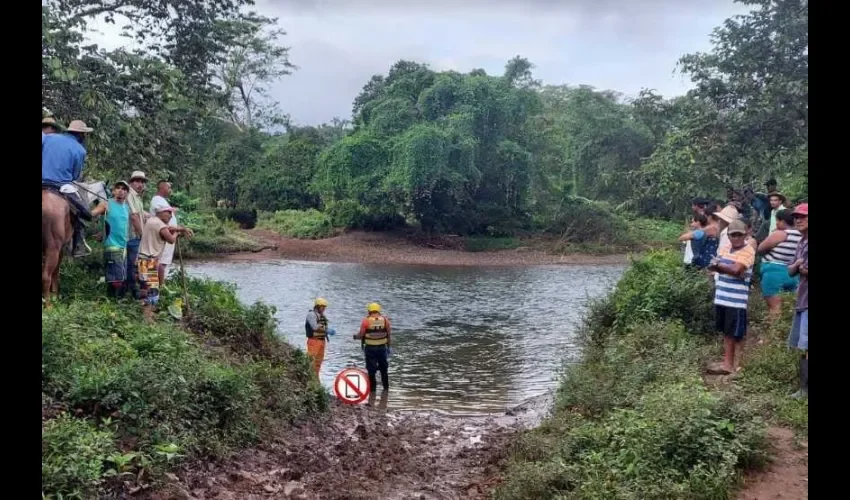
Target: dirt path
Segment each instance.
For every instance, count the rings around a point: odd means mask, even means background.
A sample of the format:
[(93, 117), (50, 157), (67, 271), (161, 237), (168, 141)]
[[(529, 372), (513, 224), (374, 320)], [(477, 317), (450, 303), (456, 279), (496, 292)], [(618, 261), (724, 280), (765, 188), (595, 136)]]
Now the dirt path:
[(520, 430), (536, 424), (542, 419), (552, 399), (547, 396), (531, 401), (508, 414), (492, 417), (454, 417), (432, 412), (399, 413), (382, 411), (380, 401), (374, 406), (351, 407), (335, 403), (327, 421), (285, 430), (259, 447), (241, 453), (221, 463), (208, 465), (206, 470), (196, 464), (170, 478), (174, 481), (166, 488), (147, 497), (152, 500), (180, 499), (185, 500), (236, 500), (297, 498), (302, 499), (485, 499), (487, 491), (498, 481), (499, 466), (511, 437)]
[(798, 442), (792, 430), (772, 426), (768, 431), (768, 437), (773, 447), (774, 460), (764, 471), (747, 476), (743, 487), (738, 496), (738, 500), (755, 500), (782, 499), (793, 500), (808, 499), (808, 453), (807, 444)]
[(459, 238), (445, 237), (435, 240), (422, 240), (403, 234), (353, 231), (331, 238), (320, 240), (302, 240), (282, 237), (270, 230), (254, 229), (244, 232), (268, 249), (259, 252), (231, 254), (218, 257), (230, 261), (260, 261), (274, 259), (284, 259), (314, 261), (412, 265), (487, 266), (561, 264), (623, 264), (628, 262), (627, 255), (593, 255), (585, 254), (553, 255), (526, 247), (510, 250), (479, 252), (464, 252)]

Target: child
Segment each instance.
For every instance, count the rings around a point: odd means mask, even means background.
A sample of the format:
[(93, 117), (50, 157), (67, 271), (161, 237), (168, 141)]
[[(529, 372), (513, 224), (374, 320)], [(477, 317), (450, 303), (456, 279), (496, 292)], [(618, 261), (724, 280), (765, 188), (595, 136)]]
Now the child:
[(716, 259), (710, 264), (709, 269), (717, 273), (715, 292), (716, 329), (724, 334), (724, 360), (708, 368), (711, 373), (729, 375), (737, 370), (737, 355), (747, 330), (747, 307), (750, 283), (755, 257), (755, 251), (752, 245), (747, 244), (747, 226), (742, 220), (732, 220), (727, 231), (730, 243), (720, 248)]

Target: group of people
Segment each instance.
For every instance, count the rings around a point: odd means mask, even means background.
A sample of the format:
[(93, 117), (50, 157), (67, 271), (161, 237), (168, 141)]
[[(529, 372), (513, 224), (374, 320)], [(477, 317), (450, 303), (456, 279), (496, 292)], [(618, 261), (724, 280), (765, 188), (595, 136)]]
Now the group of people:
[(108, 296), (124, 297), (128, 291), (141, 302), (146, 320), (153, 321), (153, 309), (158, 303), (160, 286), (165, 282), (168, 267), (172, 261), (178, 236), (193, 237), (191, 229), (178, 225), (175, 210), (168, 201), (172, 189), (169, 181), (161, 180), (157, 183), (157, 194), (151, 199), (148, 211), (144, 207), (143, 197), (148, 181), (145, 172), (133, 171), (129, 181), (119, 180), (112, 185), (111, 198), (99, 200), (97, 205), (91, 212), (76, 190), (62, 189), (81, 179), (86, 156), (85, 137), (94, 130), (81, 121), (73, 120), (66, 129), (52, 117), (42, 119), (42, 188), (55, 190), (64, 195), (74, 209), (74, 233), (72, 252), (75, 257), (85, 256), (92, 251), (85, 241), (85, 221), (103, 217), (105, 224), (103, 238), (105, 278)]
[(782, 312), (781, 292), (796, 292), (795, 313), (792, 327), (788, 340), (789, 346), (800, 351), (799, 369), (800, 377), (800, 389), (791, 396), (798, 398), (808, 397), (808, 202), (792, 205), (784, 195), (778, 191), (776, 181), (772, 179), (766, 183), (767, 193), (755, 193), (751, 190), (729, 190), (727, 203), (721, 205), (699, 197), (692, 202), (693, 215), (688, 228), (678, 239), (685, 244), (684, 264), (706, 271), (714, 280), (715, 329), (724, 336), (724, 360), (710, 366), (709, 371), (716, 374), (732, 374), (741, 369), (739, 359), (748, 326), (747, 310), (751, 283), (757, 259), (761, 294), (768, 306), (770, 325)]
[[(376, 387), (376, 374), (380, 372), (383, 389), (385, 393), (389, 389), (388, 368), (388, 361), (391, 356), (391, 344), (392, 340), (390, 320), (387, 316), (383, 315), (381, 306), (374, 302), (366, 305), (367, 315), (361, 322), (359, 331), (352, 337), (356, 340), (360, 340), (364, 355), (370, 386), (373, 391)], [(315, 299), (313, 308), (307, 314), (305, 325), (307, 341), (307, 354), (311, 357), (314, 370), (318, 378), (324, 358), (328, 337), (334, 335), (335, 331), (329, 327), (329, 320), (324, 314), (329, 302), (322, 297)]]

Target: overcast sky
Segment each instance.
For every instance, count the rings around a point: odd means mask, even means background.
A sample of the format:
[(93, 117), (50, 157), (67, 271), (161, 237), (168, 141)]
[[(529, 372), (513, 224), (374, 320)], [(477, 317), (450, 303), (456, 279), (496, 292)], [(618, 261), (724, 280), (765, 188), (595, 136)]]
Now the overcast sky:
[[(352, 101), (373, 74), (386, 74), (391, 64), (402, 58), (427, 63), (436, 70), (452, 69), (464, 72), (481, 67), (491, 74), (501, 74), (508, 59), (520, 54), (535, 64), (534, 75), (546, 84), (586, 84), (635, 96), (642, 87), (654, 88), (666, 96), (680, 95), (691, 87), (690, 80), (674, 72), (677, 59), (685, 53), (710, 49), (710, 31), (730, 16), (747, 12), (747, 8), (730, 0), (435, 0), (420, 2), (410, 0), (257, 0), (254, 9), (266, 16), (279, 18), (279, 25), (288, 32), (283, 42), (291, 47), (290, 59), (299, 69), (272, 86), (271, 94), (299, 125), (315, 125), (337, 117), (350, 118)], [(96, 23), (100, 32), (91, 38), (109, 49), (126, 43), (109, 24)]]

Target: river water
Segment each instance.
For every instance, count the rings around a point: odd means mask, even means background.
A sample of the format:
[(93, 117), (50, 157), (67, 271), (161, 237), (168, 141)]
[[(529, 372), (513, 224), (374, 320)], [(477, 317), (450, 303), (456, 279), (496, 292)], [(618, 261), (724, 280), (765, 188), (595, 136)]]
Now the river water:
[(322, 296), (330, 302), (326, 314), (338, 334), (330, 339), (321, 375), (322, 382), (330, 389), (334, 375), (352, 360), (363, 366), (359, 342), (352, 339), (370, 301), (380, 302), (393, 327), (393, 349), (390, 365), (390, 392), (387, 407), (396, 410), (435, 410), (458, 414), (498, 413), (554, 388), (564, 364), (578, 359), (577, 331), (588, 301), (609, 292), (623, 272), (624, 266), (536, 266), (508, 267), (382, 266), (374, 265), (289, 261), (243, 263), (219, 262), (194, 263), (186, 269), (192, 275), (237, 283), (239, 299), (249, 303), (261, 300), (276, 307), (280, 334), (293, 345), (305, 347), (304, 321), (315, 297)]

